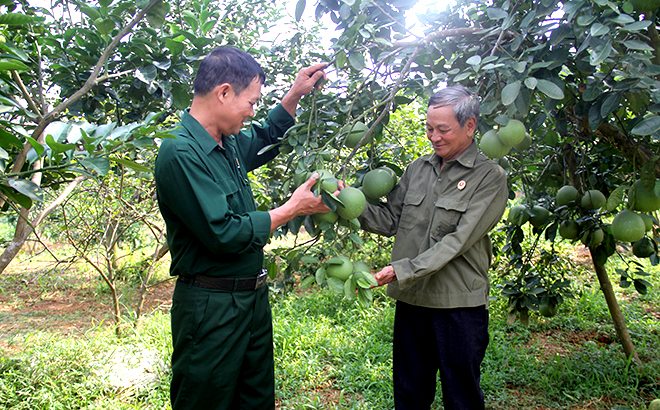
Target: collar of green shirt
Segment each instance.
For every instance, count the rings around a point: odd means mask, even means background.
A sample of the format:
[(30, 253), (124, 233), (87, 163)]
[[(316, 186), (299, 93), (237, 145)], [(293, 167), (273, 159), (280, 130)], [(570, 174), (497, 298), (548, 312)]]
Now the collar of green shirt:
[[(204, 152), (208, 155), (215, 147), (224, 150), (224, 147), (219, 145), (200, 123), (189, 113), (189, 108), (185, 110), (181, 120), (181, 124), (187, 131), (190, 137), (196, 140)], [(227, 141), (225, 137), (223, 141)]]

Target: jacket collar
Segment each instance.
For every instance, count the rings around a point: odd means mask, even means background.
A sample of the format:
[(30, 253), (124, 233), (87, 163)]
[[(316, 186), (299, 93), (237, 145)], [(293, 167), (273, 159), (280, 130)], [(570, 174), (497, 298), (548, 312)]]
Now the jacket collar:
[[(465, 151), (464, 151), (455, 159), (447, 162), (450, 164), (453, 162), (457, 162), (467, 168), (473, 168), (475, 164), (477, 157), (479, 153), (478, 147), (476, 142), (473, 138), (472, 142)], [(426, 158), (428, 162), (439, 170), (443, 162), (442, 158), (435, 154), (431, 154)]]
[[(197, 142), (205, 153), (208, 154), (215, 148), (223, 149), (210, 135), (206, 130), (189, 112), (189, 108), (184, 111), (181, 121), (181, 125), (188, 131), (189, 136)], [(226, 139), (222, 140), (226, 142)]]

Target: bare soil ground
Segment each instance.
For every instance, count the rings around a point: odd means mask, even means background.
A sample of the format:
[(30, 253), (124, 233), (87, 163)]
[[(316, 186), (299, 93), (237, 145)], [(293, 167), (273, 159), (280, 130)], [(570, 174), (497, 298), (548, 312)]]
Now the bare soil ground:
[[(55, 261), (32, 260), (27, 254), (11, 263), (0, 277), (0, 351), (9, 354), (20, 348), (25, 338), (35, 331), (43, 331), (75, 337), (83, 335), (91, 329), (100, 326), (113, 326), (113, 319), (111, 298), (106, 286), (95, 274), (84, 274), (79, 271), (80, 266), (75, 264), (59, 264)], [(175, 282), (171, 280), (159, 284), (149, 289), (144, 302), (143, 314), (148, 314), (157, 310), (168, 311), (171, 305), (171, 297)], [(138, 298), (137, 292), (122, 294), (120, 301), (127, 309), (122, 312), (125, 316), (128, 310), (135, 310)]]

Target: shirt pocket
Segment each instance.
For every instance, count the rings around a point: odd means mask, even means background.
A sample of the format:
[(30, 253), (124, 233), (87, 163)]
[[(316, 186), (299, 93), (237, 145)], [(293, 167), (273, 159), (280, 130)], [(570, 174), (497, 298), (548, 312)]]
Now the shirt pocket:
[(433, 239), (437, 241), (446, 235), (455, 232), (458, 224), (462, 216), (467, 209), (468, 201), (463, 199), (458, 199), (446, 197), (441, 197), (436, 200), (435, 205), (434, 220), (431, 235)]
[(225, 195), (227, 203), (233, 213), (240, 213), (245, 212), (244, 207), (240, 199), (240, 194), (238, 186), (233, 180), (229, 179), (225, 179), (223, 180), (219, 180), (218, 183), (221, 192)]
[(399, 221), (399, 229), (411, 229), (415, 227), (415, 224), (425, 219), (421, 213), (422, 211), (422, 203), (426, 195), (426, 192), (420, 191), (408, 191), (406, 194), (403, 201), (403, 206), (400, 220)]

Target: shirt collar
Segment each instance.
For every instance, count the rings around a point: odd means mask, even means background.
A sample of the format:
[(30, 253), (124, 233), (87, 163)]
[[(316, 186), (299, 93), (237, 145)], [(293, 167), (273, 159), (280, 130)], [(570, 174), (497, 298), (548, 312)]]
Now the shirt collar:
[[(471, 143), (466, 150), (461, 153), (455, 160), (447, 161), (450, 163), (455, 161), (467, 168), (473, 168), (477, 157), (479, 153), (478, 147), (476, 141), (473, 139)], [(440, 169), (443, 160), (439, 156), (435, 154), (431, 154), (427, 159), (429, 163), (438, 169)]]
[(191, 138), (197, 141), (197, 142), (205, 153), (210, 153), (215, 148), (222, 148), (210, 135), (206, 130), (189, 112), (189, 108), (184, 111), (181, 121), (181, 124), (188, 132)]

